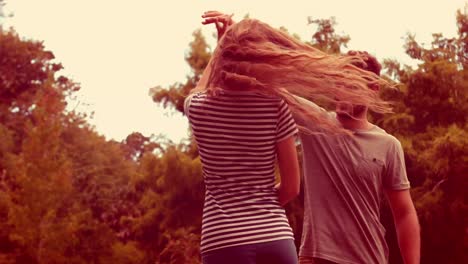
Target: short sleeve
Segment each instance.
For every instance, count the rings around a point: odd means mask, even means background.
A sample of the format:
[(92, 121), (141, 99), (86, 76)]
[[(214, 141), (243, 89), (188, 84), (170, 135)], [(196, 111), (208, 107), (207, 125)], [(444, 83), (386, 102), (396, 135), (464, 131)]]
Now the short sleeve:
[(383, 179), (383, 184), (385, 189), (396, 190), (402, 190), (410, 188), (410, 183), (408, 179), (406, 169), (403, 150), (400, 143), (397, 139), (393, 139), (388, 149), (386, 160), (386, 166)]
[(184, 113), (188, 118), (189, 116), (189, 109), (191, 102), (192, 99), (195, 94), (193, 93), (191, 94), (190, 94), (185, 98), (184, 103)]
[(295, 122), (293, 118), (290, 110), (288, 106), (284, 100), (281, 100), (279, 107), (278, 120), (276, 132), (276, 142), (279, 142), (293, 136), (298, 133), (298, 130)]

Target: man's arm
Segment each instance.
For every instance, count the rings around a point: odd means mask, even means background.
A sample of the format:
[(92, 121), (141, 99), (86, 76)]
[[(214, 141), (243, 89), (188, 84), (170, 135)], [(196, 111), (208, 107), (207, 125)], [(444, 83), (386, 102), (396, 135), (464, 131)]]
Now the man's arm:
[(420, 228), (416, 211), (410, 195), (409, 189), (404, 190), (386, 190), (386, 195), (392, 211), (398, 239), (401, 254), (405, 264), (420, 264)]

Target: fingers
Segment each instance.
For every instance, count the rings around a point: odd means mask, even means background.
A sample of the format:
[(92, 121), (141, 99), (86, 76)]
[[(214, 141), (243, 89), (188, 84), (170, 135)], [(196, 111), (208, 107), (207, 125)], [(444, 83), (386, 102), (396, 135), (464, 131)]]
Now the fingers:
[(224, 29), (223, 24), (216, 22), (215, 24), (218, 34), (218, 39), (220, 36), (222, 32), (223, 34)]
[(219, 18), (215, 17), (213, 18), (207, 18), (202, 21), (202, 24), (206, 25), (207, 24), (215, 23), (219, 21)]
[(230, 25), (234, 24), (234, 20), (231, 18), (235, 15), (233, 14), (227, 16), (228, 24), (229, 25)]
[(204, 12), (202, 16), (203, 18), (208, 17), (219, 16), (224, 15), (224, 14), (218, 11), (207, 11), (205, 12)]
[(222, 15), (208, 16), (203, 16), (201, 17), (205, 19), (206, 20), (216, 20), (220, 21), (222, 20), (226, 22), (226, 21), (231, 20), (231, 16), (230, 16), (223, 14)]
[(205, 24), (217, 23), (221, 23), (229, 26), (233, 24), (233, 22), (231, 18), (232, 17), (227, 15), (223, 15), (221, 16), (209, 17), (205, 17), (205, 18), (202, 22), (202, 24), (207, 25)]
[(203, 13), (202, 18), (204, 19), (202, 22), (203, 25), (211, 24), (215, 24), (217, 30), (218, 40), (224, 35), (228, 27), (234, 24), (234, 22), (232, 18), (234, 14), (228, 15), (227, 15), (218, 11), (207, 11)]
[(206, 20), (201, 23), (203, 24), (207, 24), (215, 22), (216, 21), (211, 19), (218, 19), (217, 22), (221, 22), (228, 25), (228, 26), (234, 24), (234, 22), (232, 18), (234, 14), (228, 15), (218, 11), (207, 11), (203, 13), (202, 18), (204, 18)]

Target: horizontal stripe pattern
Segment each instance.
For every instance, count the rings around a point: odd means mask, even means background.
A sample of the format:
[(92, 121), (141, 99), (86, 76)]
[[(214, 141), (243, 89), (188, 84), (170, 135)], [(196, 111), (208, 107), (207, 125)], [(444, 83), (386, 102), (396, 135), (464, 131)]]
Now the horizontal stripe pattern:
[(284, 210), (279, 204), (274, 186), (275, 180), (276, 143), (297, 133), (297, 128), (287, 105), (282, 99), (246, 92), (224, 91), (215, 96), (210, 96), (204, 93), (197, 93), (186, 98), (185, 105), (185, 112), (189, 119), (193, 134), (198, 145), (199, 152), (203, 167), (204, 180), (206, 188), (202, 227), (201, 253), (226, 247), (274, 241), (284, 239), (293, 239), (293, 235)]

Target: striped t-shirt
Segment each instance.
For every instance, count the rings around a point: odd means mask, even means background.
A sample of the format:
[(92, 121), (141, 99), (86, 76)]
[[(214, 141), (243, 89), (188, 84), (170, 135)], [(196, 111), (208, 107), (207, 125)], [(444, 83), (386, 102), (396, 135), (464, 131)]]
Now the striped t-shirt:
[(260, 243), (286, 239), (293, 239), (293, 233), (286, 217), (284, 208), (279, 204), (277, 192), (274, 188), (275, 180), (276, 143), (296, 134), (297, 128), (287, 105), (282, 99), (257, 94), (253, 92), (224, 91), (214, 97), (203, 93), (195, 93), (185, 99), (185, 112), (188, 117), (199, 151), (202, 163), (204, 179), (206, 189), (202, 225), (201, 252), (205, 253), (212, 250), (233, 246)]

